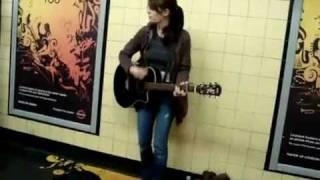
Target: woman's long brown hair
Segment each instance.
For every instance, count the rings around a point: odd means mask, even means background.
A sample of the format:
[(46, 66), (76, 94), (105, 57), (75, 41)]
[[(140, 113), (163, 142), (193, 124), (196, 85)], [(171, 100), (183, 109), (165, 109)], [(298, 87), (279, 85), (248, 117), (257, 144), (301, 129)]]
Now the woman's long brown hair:
[(164, 37), (164, 42), (167, 44), (172, 41), (177, 41), (182, 30), (184, 25), (184, 14), (182, 8), (178, 5), (176, 0), (148, 0), (148, 5), (151, 10), (154, 10), (160, 13), (162, 11), (166, 9), (170, 10), (169, 21), (169, 25), (163, 29)]

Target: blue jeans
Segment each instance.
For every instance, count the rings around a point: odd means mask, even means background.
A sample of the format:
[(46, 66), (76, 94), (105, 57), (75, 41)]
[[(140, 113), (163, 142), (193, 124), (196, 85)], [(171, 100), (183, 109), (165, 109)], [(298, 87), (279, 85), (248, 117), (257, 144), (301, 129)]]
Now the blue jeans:
[[(173, 117), (172, 97), (168, 95), (158, 99), (157, 102), (152, 105), (146, 105), (138, 110), (138, 136), (139, 140), (140, 152), (142, 167), (142, 180), (159, 180), (164, 178), (167, 163), (168, 151), (168, 138)], [(151, 145), (152, 140), (153, 136), (153, 149)], [(154, 135), (152, 134), (154, 129)], [(154, 123), (155, 125), (153, 130)]]

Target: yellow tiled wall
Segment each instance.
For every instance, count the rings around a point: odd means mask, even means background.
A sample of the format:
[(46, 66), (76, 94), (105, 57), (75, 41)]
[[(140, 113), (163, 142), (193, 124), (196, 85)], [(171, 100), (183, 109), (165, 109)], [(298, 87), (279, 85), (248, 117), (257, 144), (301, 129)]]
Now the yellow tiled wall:
[[(289, 0), (177, 0), (185, 11), (186, 21), (186, 29), (190, 32), (192, 40), (192, 64), (191, 81), (197, 83), (218, 81), (223, 87), (223, 95), (217, 99), (190, 94), (190, 110), (187, 118), (181, 126), (173, 126), (170, 137), (169, 156), (169, 166), (178, 169), (199, 173), (207, 169), (218, 172), (227, 172), (235, 180), (290, 180), (299, 178), (268, 172), (263, 170), (269, 137), (280, 69), (289, 5)], [(139, 160), (139, 155), (137, 143), (135, 112), (131, 109), (122, 109), (116, 103), (113, 96), (112, 87), (113, 72), (118, 63), (117, 57), (120, 50), (139, 28), (147, 22), (146, 9), (146, 0), (111, 0), (109, 22), (105, 74), (103, 94), (100, 136), (96, 136), (15, 117), (7, 116), (8, 85), (11, 13), (12, 0), (1, 0), (2, 6), (2, 19), (0, 61), (0, 126), (46, 138), (131, 159)]]

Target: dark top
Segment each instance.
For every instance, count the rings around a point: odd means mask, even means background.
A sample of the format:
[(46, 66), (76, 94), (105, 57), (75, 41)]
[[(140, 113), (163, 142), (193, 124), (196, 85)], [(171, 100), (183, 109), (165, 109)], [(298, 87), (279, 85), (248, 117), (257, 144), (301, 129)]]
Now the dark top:
[(161, 72), (161, 81), (164, 82), (173, 82), (170, 78), (170, 74), (172, 70), (174, 63), (174, 56), (172, 52), (164, 45), (163, 40), (155, 31), (152, 38), (149, 43), (144, 55), (144, 58), (147, 66), (149, 66), (153, 67), (157, 69)]

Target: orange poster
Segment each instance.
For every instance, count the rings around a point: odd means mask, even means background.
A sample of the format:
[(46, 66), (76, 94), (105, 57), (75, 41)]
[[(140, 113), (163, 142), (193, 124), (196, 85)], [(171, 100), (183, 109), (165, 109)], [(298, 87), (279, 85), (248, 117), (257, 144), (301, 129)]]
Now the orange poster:
[(98, 121), (101, 88), (102, 84), (105, 42), (106, 20), (108, 1), (96, 0), (14, 0), (12, 37), (10, 93), (10, 97), (9, 114), (16, 115), (49, 123), (89, 132), (96, 133)]

